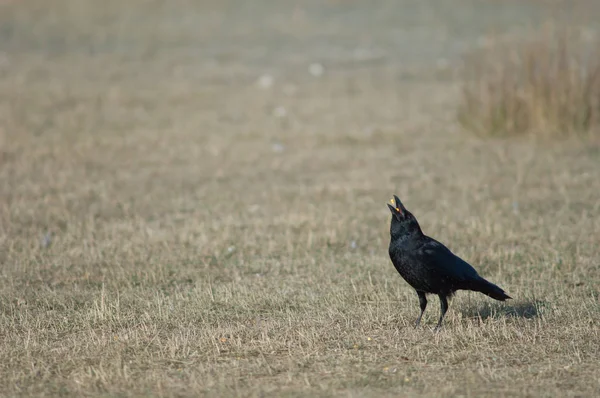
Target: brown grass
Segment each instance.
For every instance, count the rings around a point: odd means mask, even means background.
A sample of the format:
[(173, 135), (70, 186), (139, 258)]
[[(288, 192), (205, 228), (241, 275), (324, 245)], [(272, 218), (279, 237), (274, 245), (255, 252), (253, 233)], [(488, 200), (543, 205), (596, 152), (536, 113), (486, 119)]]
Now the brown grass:
[[(359, 63), (347, 68), (321, 60), (315, 48), (326, 32), (331, 46), (355, 34), (353, 24), (324, 25), (319, 8), (260, 13), (222, 3), (186, 2), (40, 1), (14, 2), (0, 11), (0, 186), (0, 396), (598, 396), (600, 250), (599, 246), (600, 176), (598, 147), (569, 144), (542, 148), (524, 143), (478, 141), (455, 132), (456, 84), (423, 74), (404, 79), (393, 61)], [(419, 219), (424, 229), (474, 265), (486, 277), (505, 288), (514, 300), (501, 305), (479, 294), (460, 292), (451, 304), (443, 331), (432, 333), (440, 308), (434, 299), (418, 331), (411, 327), (418, 313), (417, 296), (396, 273), (387, 256), (389, 212), (384, 203), (396, 192)], [(256, 78), (269, 71), (276, 79), (270, 90), (257, 87)], [(326, 73), (316, 79), (306, 71), (311, 62), (323, 62)], [(373, 8), (365, 4), (361, 19), (371, 21)], [(377, 13), (389, 15), (398, 5), (393, 1)], [(285, 117), (273, 116), (279, 105), (288, 110)], [(264, 47), (277, 37), (274, 54)]]
[(580, 31), (548, 25), (542, 32), (532, 34), (533, 38), (509, 42), (496, 41), (491, 45), (465, 58), (465, 81), (459, 113), (459, 121), (468, 129), (482, 136), (514, 136), (532, 134), (541, 138), (597, 135), (600, 130), (600, 54), (597, 40), (585, 40)]

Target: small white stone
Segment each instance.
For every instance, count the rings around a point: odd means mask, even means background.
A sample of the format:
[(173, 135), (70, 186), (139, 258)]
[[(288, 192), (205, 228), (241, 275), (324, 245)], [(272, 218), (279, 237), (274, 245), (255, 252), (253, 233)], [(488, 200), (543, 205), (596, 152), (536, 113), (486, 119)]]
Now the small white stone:
[(277, 153), (280, 153), (284, 151), (285, 150), (285, 146), (280, 143), (274, 143), (272, 146), (272, 150)]
[(274, 80), (273, 76), (268, 74), (263, 74), (265, 75), (260, 76), (258, 80), (257, 81), (257, 85), (261, 88), (266, 89), (270, 88), (274, 84)]
[(42, 238), (40, 243), (43, 248), (46, 248), (50, 246), (52, 242), (52, 237), (50, 233), (46, 233)]
[(282, 106), (278, 106), (273, 110), (273, 114), (275, 117), (282, 118), (287, 116), (287, 110)]
[(313, 63), (309, 65), (309, 73), (314, 76), (317, 77), (319, 77), (323, 75), (324, 71), (324, 66), (319, 63)]
[(517, 215), (520, 213), (519, 202), (515, 201), (512, 204), (512, 209), (514, 214)]

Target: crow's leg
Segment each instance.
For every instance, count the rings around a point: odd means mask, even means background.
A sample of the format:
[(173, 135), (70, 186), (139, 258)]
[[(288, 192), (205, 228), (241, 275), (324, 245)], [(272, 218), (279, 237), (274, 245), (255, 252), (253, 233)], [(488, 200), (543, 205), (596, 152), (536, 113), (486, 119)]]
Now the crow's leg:
[(416, 321), (415, 327), (418, 327), (420, 323), (421, 319), (426, 308), (427, 304), (426, 294), (425, 293), (421, 291), (417, 291), (418, 296), (421, 310), (421, 312)]
[(441, 328), (442, 322), (447, 311), (448, 307), (448, 303), (446, 295), (442, 294), (437, 295), (439, 296), (441, 307), (441, 314), (437, 325), (435, 329), (435, 331), (437, 331)]

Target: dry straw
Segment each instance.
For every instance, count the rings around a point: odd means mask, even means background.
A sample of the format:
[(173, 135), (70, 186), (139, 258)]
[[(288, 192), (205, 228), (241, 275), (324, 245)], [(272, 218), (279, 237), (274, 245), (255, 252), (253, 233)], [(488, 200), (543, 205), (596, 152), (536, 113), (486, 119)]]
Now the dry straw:
[(598, 134), (600, 119), (600, 55), (597, 44), (589, 35), (547, 25), (541, 32), (530, 39), (516, 43), (497, 42), (468, 56), (465, 60), (465, 79), (462, 98), (458, 113), (459, 120), (463, 126), (481, 136), (513, 136), (531, 134), (544, 138), (577, 136)]

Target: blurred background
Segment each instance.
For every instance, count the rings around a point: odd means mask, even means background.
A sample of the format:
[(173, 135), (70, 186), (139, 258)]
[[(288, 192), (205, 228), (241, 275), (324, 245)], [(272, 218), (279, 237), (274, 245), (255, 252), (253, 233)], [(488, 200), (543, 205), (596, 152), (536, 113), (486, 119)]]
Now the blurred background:
[[(591, 365), (598, 352), (598, 311), (600, 176), (600, 59), (598, 49), (600, 4), (595, 1), (381, 1), (324, 0), (320, 1), (0, 0), (0, 295), (1, 299), (0, 388), (7, 394), (258, 395), (272, 393), (377, 396), (402, 393), (432, 395), (562, 393), (570, 376), (569, 391), (592, 395), (599, 387)], [(417, 298), (396, 273), (387, 256), (389, 213), (384, 203), (396, 193), (420, 221), (425, 232), (442, 241), (517, 299), (512, 307), (494, 307), (484, 298), (464, 294), (451, 305), (446, 337), (436, 340), (411, 329)], [(472, 354), (477, 343), (492, 348), (495, 363), (484, 353)], [(535, 345), (540, 334), (557, 345)], [(437, 306), (431, 306), (430, 323), (437, 317)]]

